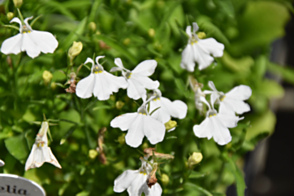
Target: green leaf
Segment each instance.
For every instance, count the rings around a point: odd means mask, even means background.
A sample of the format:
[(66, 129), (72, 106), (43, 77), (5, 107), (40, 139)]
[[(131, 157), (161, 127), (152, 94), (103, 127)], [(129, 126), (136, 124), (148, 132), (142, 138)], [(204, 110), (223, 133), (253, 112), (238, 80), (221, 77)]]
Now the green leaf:
[(208, 174), (206, 173), (200, 172), (192, 171), (190, 175), (189, 174), (189, 179), (193, 179), (202, 178), (206, 176)]
[(268, 70), (272, 73), (275, 74), (282, 76), (285, 81), (286, 79), (286, 81), (291, 83), (294, 84), (294, 69), (290, 67), (283, 66), (270, 62), (268, 62), (267, 65)]
[(208, 196), (213, 196), (212, 193), (211, 193), (207, 190), (202, 187), (197, 185), (190, 182), (187, 182), (183, 185), (186, 187), (190, 187), (195, 189), (204, 194)]
[(12, 137), (9, 138), (5, 140), (5, 145), (10, 154), (20, 161), (22, 163), (24, 163), (24, 160), (28, 157), (29, 151), (26, 139), (24, 136), (24, 134), (20, 134), (20, 135)]
[(282, 98), (284, 95), (284, 90), (282, 86), (278, 83), (276, 81), (272, 80), (270, 80), (266, 79), (260, 83), (259, 84), (257, 89), (256, 90), (257, 93), (263, 95), (269, 99), (274, 98)]
[(241, 171), (235, 163), (235, 161), (231, 159), (227, 153), (223, 153), (222, 155), (227, 162), (230, 170), (234, 175), (235, 176), (235, 180), (237, 189), (237, 192), (238, 196), (244, 196), (246, 185), (244, 179), (244, 177)]
[(221, 59), (220, 59), (224, 65), (228, 68), (233, 71), (238, 72), (245, 74), (249, 74), (250, 73), (250, 69), (253, 64), (254, 64), (254, 60), (250, 56), (246, 56), (241, 58), (235, 58), (231, 57), (229, 53), (225, 51)]
[(245, 140), (250, 140), (254, 138), (258, 135), (262, 133), (267, 132), (270, 134), (274, 131), (274, 128), (276, 123), (276, 119), (275, 115), (271, 110), (267, 110), (267, 111), (261, 114), (248, 115), (247, 120), (251, 121), (251, 127), (248, 128), (246, 133)]

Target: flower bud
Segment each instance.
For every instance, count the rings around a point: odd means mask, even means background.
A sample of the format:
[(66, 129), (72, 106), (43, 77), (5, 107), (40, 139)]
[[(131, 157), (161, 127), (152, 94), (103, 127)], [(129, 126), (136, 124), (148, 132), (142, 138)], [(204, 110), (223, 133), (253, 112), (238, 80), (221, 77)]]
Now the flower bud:
[(70, 59), (74, 59), (77, 55), (79, 55), (83, 48), (83, 46), (82, 42), (76, 42), (74, 41), (72, 46), (71, 47), (68, 52), (68, 57), (69, 55)]
[(51, 89), (54, 90), (55, 90), (57, 85), (55, 84), (57, 83), (53, 82), (51, 84)]
[(155, 35), (155, 30), (152, 28), (151, 27), (148, 31), (148, 35), (151, 37), (154, 37)]
[(43, 79), (43, 80), (45, 84), (46, 85), (51, 82), (51, 80), (53, 76), (51, 73), (52, 72), (50, 72), (46, 70), (45, 70), (42, 75)]
[(126, 38), (125, 40), (124, 38), (123, 44), (125, 45), (129, 45), (131, 41), (130, 38)]
[(93, 32), (97, 31), (96, 30), (96, 23), (92, 22), (91, 21), (88, 25), (89, 30), (91, 30)]
[(90, 151), (89, 149), (89, 154), (88, 155), (90, 159), (95, 159), (97, 157), (98, 153), (96, 150), (92, 149)]
[(177, 126), (177, 122), (175, 121), (169, 120), (169, 121), (165, 123), (165, 127), (167, 131), (168, 131), (176, 127)]
[(123, 107), (125, 103), (121, 101), (117, 101), (116, 104), (116, 108), (119, 110)]
[(202, 153), (198, 152), (193, 152), (193, 153), (189, 158), (187, 164), (188, 168), (193, 169), (194, 166), (201, 162), (203, 158)]
[(206, 34), (203, 32), (198, 32), (197, 35), (199, 39), (203, 39), (206, 38)]
[(161, 180), (162, 184), (166, 186), (167, 185), (169, 184), (169, 179), (168, 175), (164, 174), (161, 175)]
[(13, 0), (13, 2), (15, 6), (15, 7), (20, 8), (23, 3), (23, 0)]
[(122, 135), (118, 137), (118, 141), (121, 145), (124, 144), (125, 144), (125, 135), (127, 134), (122, 134)]
[(10, 21), (14, 16), (15, 15), (11, 12), (8, 12), (7, 15), (6, 15), (8, 20)]

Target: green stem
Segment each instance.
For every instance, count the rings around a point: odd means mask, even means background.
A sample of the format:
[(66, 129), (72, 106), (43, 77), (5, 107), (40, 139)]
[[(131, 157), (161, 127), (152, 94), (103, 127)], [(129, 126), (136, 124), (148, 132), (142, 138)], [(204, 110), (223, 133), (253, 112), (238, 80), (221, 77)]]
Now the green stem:
[(24, 20), (22, 15), (18, 7), (17, 9), (20, 19), (24, 25)]
[(221, 167), (218, 177), (214, 185), (214, 188), (215, 190), (221, 181), (222, 176), (224, 169), (225, 163), (223, 160)]

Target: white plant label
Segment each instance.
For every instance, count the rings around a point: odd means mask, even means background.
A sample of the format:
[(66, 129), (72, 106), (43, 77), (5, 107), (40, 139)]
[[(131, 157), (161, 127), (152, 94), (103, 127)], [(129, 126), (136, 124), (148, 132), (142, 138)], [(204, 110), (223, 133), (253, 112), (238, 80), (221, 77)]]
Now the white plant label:
[(0, 174), (0, 196), (46, 196), (45, 192), (41, 186), (34, 182), (19, 176), (8, 174)]

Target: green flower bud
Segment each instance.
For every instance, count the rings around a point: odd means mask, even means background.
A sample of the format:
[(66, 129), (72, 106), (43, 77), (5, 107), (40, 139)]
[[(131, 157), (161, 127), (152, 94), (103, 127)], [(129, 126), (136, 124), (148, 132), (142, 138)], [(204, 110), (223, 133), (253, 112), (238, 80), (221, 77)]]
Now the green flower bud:
[(88, 155), (90, 159), (95, 159), (97, 157), (98, 153), (95, 149), (91, 149), (91, 151), (90, 149)]
[(161, 175), (161, 180), (162, 184), (166, 186), (167, 185), (169, 184), (169, 179), (168, 175), (164, 174)]
[(83, 48), (83, 46), (82, 42), (76, 42), (74, 41), (72, 46), (71, 47), (68, 52), (68, 55), (70, 59), (74, 59), (77, 55), (79, 55)]
[(8, 12), (7, 15), (6, 15), (8, 20), (10, 21), (14, 16), (15, 15), (11, 12)]
[(198, 32), (197, 35), (199, 39), (203, 39), (206, 38), (206, 34), (203, 32)]
[(129, 45), (131, 41), (130, 38), (126, 38), (125, 40), (124, 38), (123, 44), (125, 45)]
[(22, 6), (23, 2), (23, 0), (13, 0), (13, 2), (15, 6), (15, 7), (20, 8)]
[(195, 166), (202, 161), (203, 157), (202, 153), (198, 152), (193, 152), (193, 153), (189, 158), (187, 164), (188, 168), (193, 169), (194, 167)]
[(116, 108), (119, 110), (123, 107), (125, 103), (121, 101), (117, 101), (116, 104)]
[(54, 90), (55, 90), (57, 85), (55, 84), (57, 83), (53, 82), (51, 84), (51, 89)]
[(152, 28), (151, 27), (148, 31), (148, 35), (151, 37), (154, 37), (155, 35), (155, 30)]
[(125, 144), (125, 135), (127, 134), (122, 134), (122, 135), (118, 137), (118, 141), (121, 145)]
[(52, 72), (50, 72), (46, 70), (45, 70), (42, 75), (45, 86), (46, 85), (51, 82), (51, 80), (53, 76), (51, 73)]
[(177, 122), (175, 121), (169, 120), (169, 121), (165, 123), (165, 127), (167, 131), (177, 126)]
[(97, 31), (96, 30), (96, 23), (92, 22), (91, 21), (88, 25), (89, 30), (91, 30), (93, 32)]

